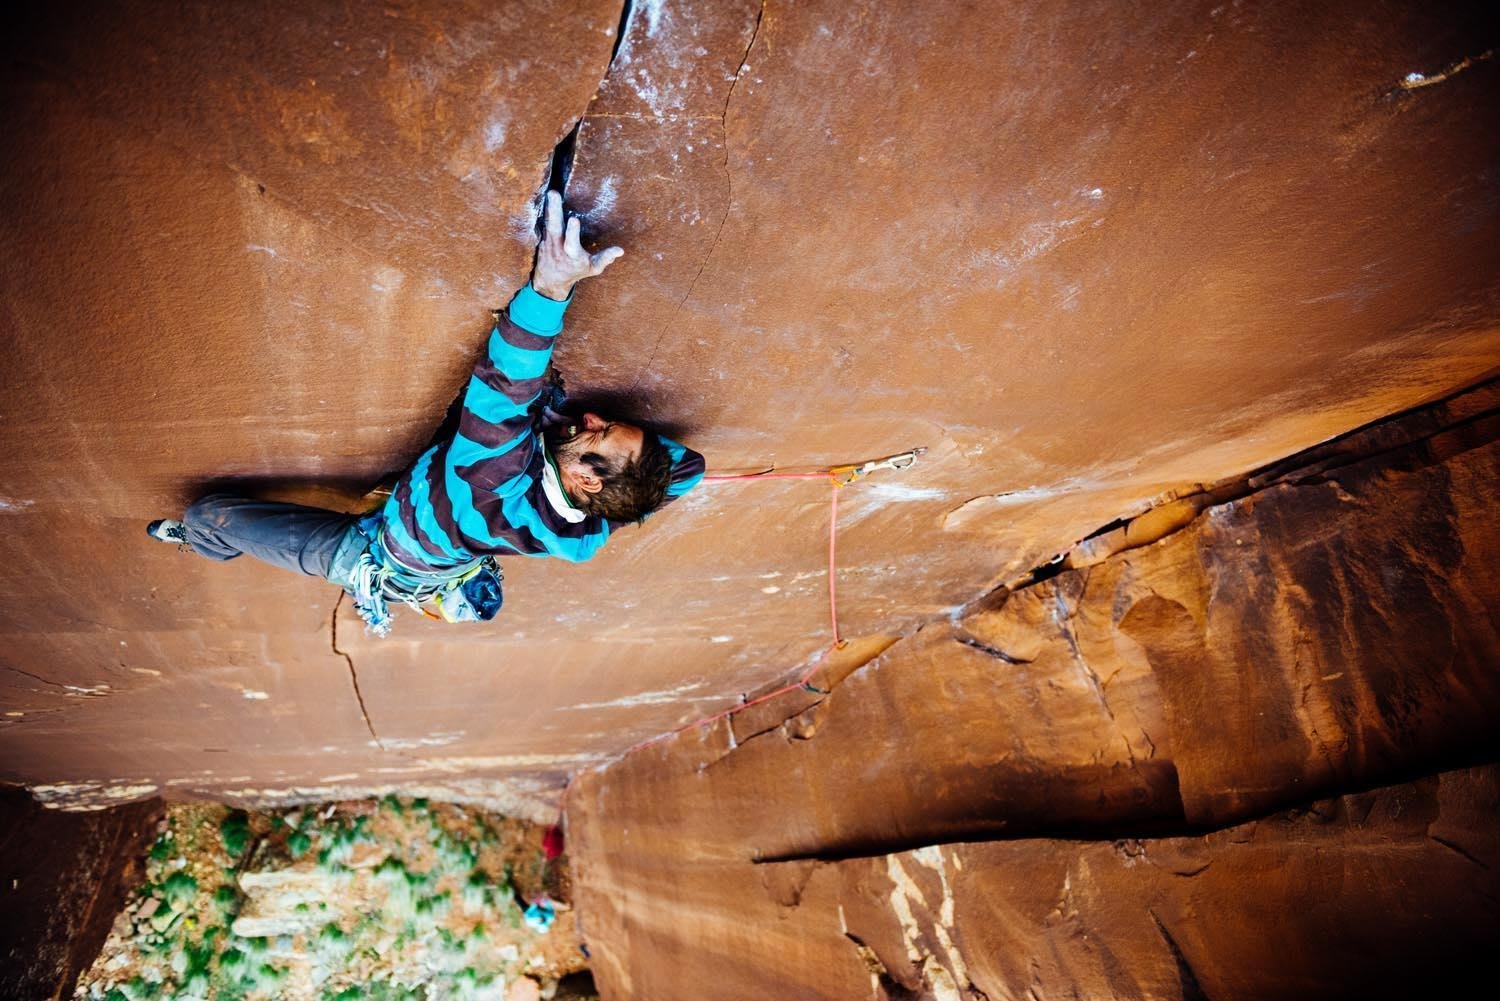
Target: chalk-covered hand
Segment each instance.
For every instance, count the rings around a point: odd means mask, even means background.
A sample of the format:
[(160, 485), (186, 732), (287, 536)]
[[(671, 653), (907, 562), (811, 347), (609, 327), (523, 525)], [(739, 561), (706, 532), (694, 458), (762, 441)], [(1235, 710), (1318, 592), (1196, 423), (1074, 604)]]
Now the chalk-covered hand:
[(562, 196), (554, 191), (549, 191), (546, 198), (543, 235), (539, 244), (532, 279), (532, 287), (543, 296), (560, 301), (567, 299), (575, 283), (584, 278), (599, 275), (625, 252), (619, 247), (609, 247), (591, 255), (583, 249), (580, 240), (580, 219), (576, 216), (567, 219), (565, 225)]

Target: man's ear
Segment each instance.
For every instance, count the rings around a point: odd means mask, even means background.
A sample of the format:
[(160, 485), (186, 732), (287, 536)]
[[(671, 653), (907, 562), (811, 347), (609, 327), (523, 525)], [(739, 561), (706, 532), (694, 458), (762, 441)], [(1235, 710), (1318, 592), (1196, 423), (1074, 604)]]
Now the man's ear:
[(598, 492), (602, 489), (603, 483), (601, 479), (591, 473), (581, 472), (575, 474), (575, 481), (580, 489), (587, 494), (593, 494)]

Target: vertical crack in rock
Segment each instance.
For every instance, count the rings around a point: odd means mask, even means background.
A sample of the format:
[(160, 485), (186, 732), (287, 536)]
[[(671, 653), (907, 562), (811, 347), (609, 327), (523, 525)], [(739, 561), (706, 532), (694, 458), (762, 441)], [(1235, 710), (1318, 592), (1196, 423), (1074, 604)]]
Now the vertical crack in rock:
[(1042, 974), (1039, 961), (1034, 957), (1030, 957), (1028, 964), (1030, 980), (1026, 995), (1027, 1001), (1041, 1001), (1042, 996), (1038, 992), (1037, 988), (1043, 987), (1042, 980)]
[(1208, 996), (1198, 981), (1194, 970), (1174, 938), (1153, 909), (1147, 909), (1149, 914), (1167, 945), (1178, 969), (1182, 1001), (1208, 1001)]
[[(1317, 714), (1307, 705), (1315, 686), (1309, 682), (1303, 684), (1297, 712), (1299, 720), (1305, 724), (1313, 744), (1321, 755), (1331, 775), (1337, 775), (1340, 770), (1340, 757), (1321, 734), (1317, 724)], [(1306, 643), (1298, 642), (1293, 667), (1293, 676), (1299, 676), (1302, 669), (1302, 651)]]
[(726, 184), (726, 194), (725, 209), (709, 248), (679, 309), (691, 296), (709, 260), (713, 255), (719, 244), (733, 204), (733, 177), (730, 167), (729, 135), (727, 125), (729, 112), (737, 85), (747, 66), (750, 54), (757, 39), (765, 16), (766, 0), (762, 0), (745, 49), (733, 75), (720, 118), (722, 143), (724, 152), (723, 167)]
[[(560, 194), (565, 194), (568, 181), (571, 173), (578, 134), (582, 123), (582, 116), (574, 121), (573, 126), (554, 148), (549, 160), (548, 172), (542, 195), (549, 191), (555, 191)], [(542, 225), (542, 219), (539, 213), (538, 226)]]
[(375, 729), (367, 710), (358, 681), (356, 668), (351, 656), (338, 646), (337, 627), (338, 614), (347, 592), (341, 591), (332, 613), (330, 621), (330, 643), (332, 651), (343, 658), (347, 664), (352, 685), (363, 719), (372, 738), (381, 751), (388, 751)]
[(1487, 871), (1491, 869), (1489, 865), (1456, 843), (1438, 836), (1429, 833), (1427, 838), (1457, 854), (1483, 869)]
[(853, 944), (872, 981), (871, 987), (878, 991), (884, 991), (889, 1001), (917, 1001), (921, 996), (918, 992), (907, 988), (894, 978), (875, 952), (862, 938), (852, 932), (844, 931), (844, 937)]
[(659, 333), (647, 358), (631, 388), (633, 394), (650, 371), (667, 331), (673, 328), (679, 315), (694, 294), (707, 265), (719, 246), (733, 203), (733, 176), (730, 167), (730, 147), (727, 123), (734, 92), (747, 64), (765, 17), (766, 0), (762, 0), (746, 46), (732, 79), (720, 118), (722, 143), (724, 154), (722, 167), (725, 178), (726, 190), (724, 210), (709, 246), (686, 292)]
[[(1129, 737), (1124, 733), (1114, 712), (1108, 701), (1100, 679), (1083, 655), (1075, 633), (1070, 624), (1072, 615), (1060, 585), (1054, 581), (1053, 590), (1056, 611), (1053, 617), (1068, 646), (1074, 662), (1085, 676), (1092, 690), (1104, 711), (1114, 725), (1125, 747), (1132, 768), (1139, 764)], [(1080, 609), (1092, 572), (1086, 568), (1082, 573), (1082, 587), (1078, 596)]]
[(1072, 615), (1061, 587), (1054, 584), (1053, 591), (1055, 602), (1054, 620), (1062, 636), (1069, 648), (1073, 660), (1087, 679), (1099, 702), (1111, 720), (1115, 721), (1115, 716), (1108, 702), (1097, 674), (1087, 662), (1083, 655), (1075, 634), (1070, 624)]
[(605, 76), (607, 77), (615, 62), (620, 52), (634, 13), (634, 0), (624, 0), (621, 8), (621, 12), (611, 53)]
[[(542, 202), (548, 191), (554, 191), (564, 196), (572, 170), (578, 138), (586, 113), (586, 109), (573, 120), (571, 126), (554, 147), (549, 158), (544, 182), (536, 197), (537, 207), (537, 226), (539, 237), (543, 224)], [(610, 75), (621, 49), (634, 13), (634, 0), (624, 0), (609, 60), (594, 93), (590, 98), (591, 102)]]

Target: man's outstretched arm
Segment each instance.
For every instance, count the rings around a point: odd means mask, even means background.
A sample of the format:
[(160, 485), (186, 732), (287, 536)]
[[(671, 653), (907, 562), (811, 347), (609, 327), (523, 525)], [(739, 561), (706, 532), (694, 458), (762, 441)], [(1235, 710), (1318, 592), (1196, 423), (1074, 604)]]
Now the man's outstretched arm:
[(531, 282), (516, 294), (491, 333), (486, 354), (476, 366), (465, 395), (458, 431), (444, 457), (448, 471), (472, 488), (503, 495), (525, 486), (523, 475), (534, 447), (529, 409), (543, 389), (552, 351), (573, 286), (584, 278), (600, 274), (625, 252), (616, 246), (591, 255), (580, 244), (580, 221), (575, 217), (564, 222), (561, 195), (549, 191), (546, 201), (544, 227)]
[(564, 225), (562, 196), (554, 191), (549, 191), (545, 202), (544, 235), (538, 246), (531, 287), (544, 297), (564, 303), (571, 294), (574, 285), (584, 278), (598, 275), (625, 253), (621, 247), (613, 246), (591, 255), (584, 250), (580, 241), (581, 224), (577, 216), (569, 217)]

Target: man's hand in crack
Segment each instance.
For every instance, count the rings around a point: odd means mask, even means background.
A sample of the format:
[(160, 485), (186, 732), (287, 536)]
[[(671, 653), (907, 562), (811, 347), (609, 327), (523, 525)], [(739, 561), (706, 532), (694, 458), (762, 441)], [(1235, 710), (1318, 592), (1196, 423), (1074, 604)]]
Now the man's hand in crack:
[(568, 218), (565, 225), (562, 197), (558, 192), (550, 191), (546, 195), (544, 233), (539, 244), (531, 284), (536, 291), (547, 298), (562, 301), (568, 298), (575, 283), (584, 278), (599, 275), (625, 252), (619, 246), (609, 247), (591, 255), (583, 249), (580, 240), (580, 220), (576, 215)]

